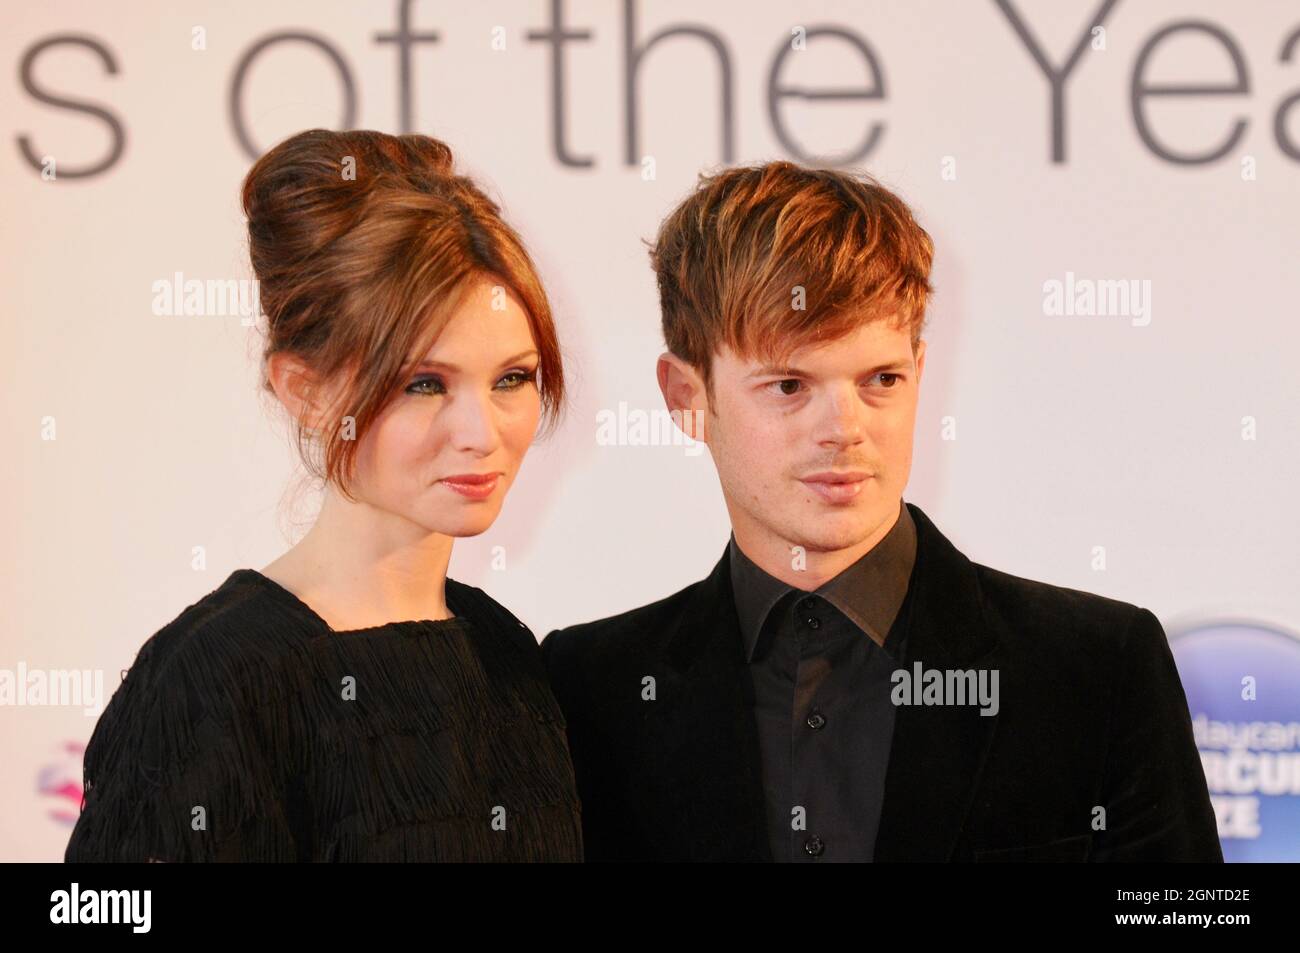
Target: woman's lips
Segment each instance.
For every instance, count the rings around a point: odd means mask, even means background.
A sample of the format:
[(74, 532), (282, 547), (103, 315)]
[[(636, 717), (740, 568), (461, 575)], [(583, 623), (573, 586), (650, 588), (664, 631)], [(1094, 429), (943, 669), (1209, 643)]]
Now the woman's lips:
[(862, 473), (843, 474), (815, 475), (800, 481), (825, 501), (831, 504), (843, 504), (851, 502), (858, 497), (870, 476)]
[(474, 500), (485, 500), (495, 491), (500, 474), (477, 475), (467, 474), (446, 478), (438, 482), (466, 498)]

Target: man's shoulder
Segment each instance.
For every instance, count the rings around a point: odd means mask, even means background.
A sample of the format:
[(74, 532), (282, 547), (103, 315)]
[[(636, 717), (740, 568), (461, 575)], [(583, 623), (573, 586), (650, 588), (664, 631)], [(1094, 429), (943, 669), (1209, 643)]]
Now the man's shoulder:
[(1099, 649), (1123, 650), (1126, 637), (1140, 622), (1159, 629), (1158, 622), (1150, 611), (1136, 604), (1093, 592), (1020, 576), (972, 562), (979, 583), (986, 621), (999, 623), (999, 630), (1014, 643), (1067, 652), (1095, 652)]
[(1001, 607), (1016, 607), (1025, 612), (1044, 610), (1054, 613), (1067, 612), (1097, 618), (1117, 618), (1130, 615), (1140, 608), (1135, 604), (1088, 591), (1021, 576), (978, 563), (972, 563), (977, 573), (985, 598), (995, 602)]
[(607, 662), (620, 658), (639, 659), (658, 651), (670, 637), (706, 583), (707, 579), (692, 583), (665, 597), (618, 614), (553, 630), (541, 643), (549, 665), (556, 658), (566, 661), (578, 656), (589, 659)]

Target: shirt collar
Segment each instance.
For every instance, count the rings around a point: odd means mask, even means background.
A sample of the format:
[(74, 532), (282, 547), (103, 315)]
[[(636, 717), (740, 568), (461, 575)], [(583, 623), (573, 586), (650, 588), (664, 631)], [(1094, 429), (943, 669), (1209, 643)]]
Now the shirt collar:
[[(847, 568), (814, 591), (833, 605), (865, 634), (884, 640), (906, 596), (916, 551), (916, 531), (914, 522), (905, 504), (900, 499), (900, 513), (890, 531), (875, 546)], [(737, 545), (733, 531), (729, 541), (731, 581), (748, 661), (753, 661), (757, 645), (764, 626), (776, 604), (791, 592), (804, 592), (768, 574), (745, 555)]]

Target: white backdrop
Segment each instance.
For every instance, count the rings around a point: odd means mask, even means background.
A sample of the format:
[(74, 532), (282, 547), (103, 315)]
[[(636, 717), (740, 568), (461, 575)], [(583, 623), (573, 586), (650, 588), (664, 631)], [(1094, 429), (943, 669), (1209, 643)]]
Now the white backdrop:
[[(400, 2), (195, 2), (7, 4), (0, 13), (0, 110), (11, 146), (0, 151), (5, 197), (3, 247), (4, 515), (0, 669), (102, 671), (105, 701), (143, 640), (239, 567), (263, 567), (295, 539), (287, 495), (298, 466), (276, 413), (257, 393), (258, 331), (237, 316), (154, 315), (155, 280), (249, 278), (238, 190), (251, 154), (302, 128), (353, 126), (442, 137), (499, 200), (531, 246), (552, 295), (574, 397), (562, 430), (532, 451), (497, 523), (486, 535), (456, 543), (450, 573), (505, 602), (538, 634), (651, 602), (705, 575), (724, 550), (729, 527), (710, 457), (671, 446), (600, 446), (599, 413), (662, 408), (653, 369), (662, 347), (654, 282), (643, 243), (703, 170), (726, 163), (846, 153), (877, 137), (856, 163), (905, 196), (936, 241), (935, 286), (909, 499), (973, 559), (1007, 571), (1142, 604), (1169, 622), (1223, 611), (1267, 618), (1299, 630), (1296, 386), (1300, 229), (1300, 39), (1295, 2), (1180, 0), (949, 0), (796, 3), (576, 0), (562, 4), (565, 30), (583, 35), (558, 42), (548, 1), (409, 4), (409, 34), (439, 35), (408, 46), (409, 127), (404, 127), (400, 61)], [(0, 859), (61, 859), (80, 782), (79, 753), (95, 721), (77, 705), (0, 707)], [(1144, 306), (1125, 316), (1050, 315), (1045, 282), (1134, 281)], [(636, 141), (629, 143), (628, 54), (663, 28), (693, 27), (650, 46), (635, 71)], [(1058, 71), (1083, 44), (1056, 101), (1030, 39)], [(837, 88), (855, 96), (799, 96)]]

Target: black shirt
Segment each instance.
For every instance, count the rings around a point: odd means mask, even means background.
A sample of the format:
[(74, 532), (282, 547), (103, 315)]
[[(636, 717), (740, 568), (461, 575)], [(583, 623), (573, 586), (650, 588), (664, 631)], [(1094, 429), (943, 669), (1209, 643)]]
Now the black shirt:
[(67, 861), (581, 861), (580, 811), (562, 716), (548, 686), (536, 641), (526, 627), (480, 589), (447, 579), (444, 592), (453, 619), (398, 622), (337, 632), (296, 596), (256, 570), (241, 569), (146, 641), (97, 723), (85, 754), (84, 805), (64, 855)]
[(894, 626), (905, 599), (916, 551), (916, 529), (901, 499), (899, 516), (890, 532), (860, 559), (813, 592), (797, 589), (768, 574), (743, 554), (732, 534), (729, 545), (731, 577), (746, 653), (754, 714), (759, 736), (770, 845), (774, 861), (872, 861), (896, 712), (890, 698), (892, 672), (904, 664), (903, 626)]

